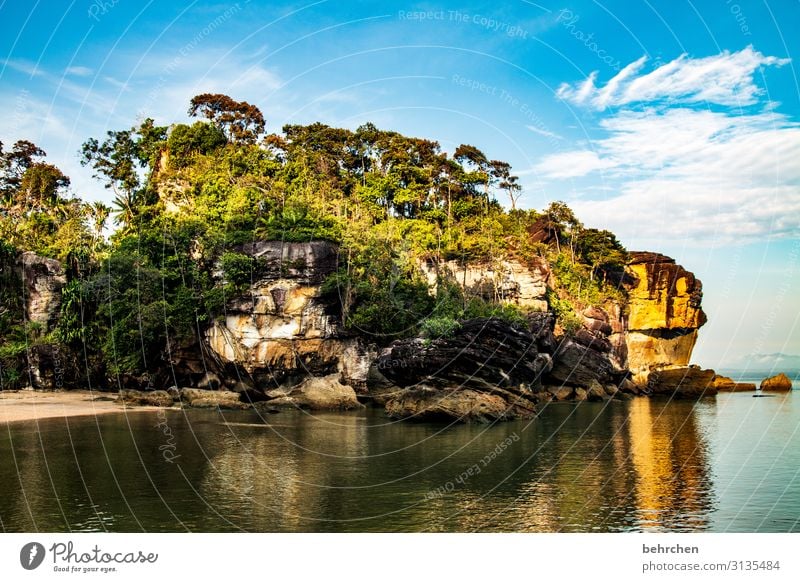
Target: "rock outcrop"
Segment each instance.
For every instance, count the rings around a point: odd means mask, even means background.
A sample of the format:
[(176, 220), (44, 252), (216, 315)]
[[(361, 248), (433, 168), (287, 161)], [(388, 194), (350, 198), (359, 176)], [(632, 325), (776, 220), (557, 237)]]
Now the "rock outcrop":
[(119, 391), (118, 402), (130, 405), (145, 406), (168, 407), (173, 406), (174, 400), (172, 396), (166, 391), (161, 390), (147, 391), (130, 390), (124, 389)]
[(435, 293), (439, 278), (443, 278), (459, 285), (467, 297), (479, 297), (488, 301), (509, 303), (536, 311), (547, 311), (548, 305), (546, 300), (547, 282), (550, 275), (549, 265), (542, 259), (536, 258), (525, 264), (516, 260), (505, 260), (495, 264), (475, 262), (465, 264), (454, 260), (438, 263), (434, 260), (423, 262), (420, 266), (427, 279), (431, 292)]
[(340, 383), (338, 373), (323, 377), (309, 377), (298, 385), (290, 388), (280, 388), (267, 393), (268, 398), (267, 403), (271, 406), (284, 406), (300, 408), (307, 408), (313, 410), (350, 410), (364, 407), (358, 401), (353, 387)]
[(756, 385), (751, 383), (739, 383), (728, 377), (716, 375), (713, 380), (712, 384), (718, 391), (725, 392), (735, 392), (756, 391)]
[(45, 332), (51, 330), (57, 322), (62, 299), (62, 291), (67, 282), (66, 274), (62, 265), (58, 260), (42, 257), (32, 252), (24, 252), (19, 256), (18, 265), (23, 286), (25, 313), (27, 320), (42, 325)]
[[(418, 338), (396, 341), (379, 356), (376, 369), (386, 378), (398, 386), (406, 389), (388, 400), (386, 405), (391, 414), (398, 417), (429, 418), (433, 416), (448, 416), (462, 420), (518, 417), (534, 415), (537, 389), (541, 384), (542, 376), (552, 367), (552, 357), (540, 349), (552, 341), (546, 324), (531, 331), (492, 318), (480, 318), (466, 321), (449, 337), (430, 340)], [(543, 325), (538, 320), (532, 325)]]
[(386, 405), (387, 414), (392, 418), (422, 421), (440, 421), (485, 422), (531, 416), (535, 414), (534, 406), (524, 407), (511, 405), (501, 396), (469, 389), (458, 388), (436, 389), (420, 386), (403, 391), (396, 397), (388, 401)]
[(717, 395), (717, 389), (714, 385), (715, 372), (711, 370), (705, 370), (695, 366), (686, 367), (670, 368), (654, 370), (649, 374), (647, 386), (651, 394), (658, 395), (663, 395), (675, 398), (696, 398)]
[(215, 408), (233, 410), (241, 410), (250, 408), (250, 403), (242, 401), (240, 394), (232, 391), (186, 388), (180, 389), (180, 400), (187, 405), (196, 408)]
[[(354, 378), (365, 378), (368, 365), (358, 362), (359, 348), (358, 340), (347, 336), (340, 327), (340, 320), (335, 301), (326, 301), (321, 292), (321, 284), (337, 267), (337, 247), (331, 243), (323, 241), (304, 243), (283, 243), (278, 240), (246, 244), (241, 251), (256, 260), (257, 277), (246, 294), (228, 302), (223, 320), (215, 322), (206, 333), (207, 345), (225, 367), (234, 368), (250, 379), (254, 388), (264, 391), (295, 383), (302, 378), (342, 372)], [(365, 360), (370, 356), (362, 349), (360, 353)]]
[(701, 307), (702, 283), (671, 258), (656, 253), (633, 252), (627, 270), (636, 282), (628, 287), (628, 315), (624, 319), (627, 366), (635, 382), (645, 386), (650, 370), (670, 366), (684, 366), (689, 364), (699, 328), (706, 322), (706, 316)]
[(783, 373), (764, 379), (760, 384), (760, 389), (763, 391), (788, 391), (792, 390), (792, 382), (790, 378)]

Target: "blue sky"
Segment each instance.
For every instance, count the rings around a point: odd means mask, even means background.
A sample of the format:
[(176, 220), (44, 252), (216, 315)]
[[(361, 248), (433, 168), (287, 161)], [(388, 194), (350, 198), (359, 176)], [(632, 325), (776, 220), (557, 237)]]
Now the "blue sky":
[(190, 97), (201, 92), (222, 92), (260, 106), (272, 131), (287, 123), (321, 122), (353, 128), (368, 120), (388, 129), (438, 140), (446, 151), (466, 142), (512, 164), (525, 188), (522, 206), (541, 209), (556, 198), (570, 203), (586, 225), (614, 230), (628, 248), (655, 250), (672, 256), (703, 279), (709, 323), (702, 331), (694, 359), (704, 366), (719, 367), (750, 353), (800, 353), (800, 83), (798, 75), (800, 4), (797, 0), (737, 1), (731, 0), (671, 1), (447, 2), (133, 2), (128, 0), (0, 2), (0, 141), (9, 144), (22, 137), (36, 142), (72, 179), (74, 192), (85, 198), (109, 200), (110, 196), (76, 161), (82, 141), (151, 116), (164, 123), (184, 120)]

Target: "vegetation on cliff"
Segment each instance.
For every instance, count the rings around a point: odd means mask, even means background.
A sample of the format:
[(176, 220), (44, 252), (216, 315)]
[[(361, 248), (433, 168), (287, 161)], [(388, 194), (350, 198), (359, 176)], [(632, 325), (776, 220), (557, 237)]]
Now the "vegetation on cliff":
[[(0, 307), (0, 379), (4, 388), (23, 383), (18, 351), (36, 341), (60, 344), (82, 353), (95, 374), (143, 374), (163, 364), (175, 347), (188, 342), (225, 310), (225, 303), (259, 278), (260, 262), (242, 251), (241, 244), (257, 240), (328, 240), (339, 244), (340, 267), (322, 288), (340, 304), (343, 326), (381, 343), (416, 334), (434, 338), (454, 332), (465, 318), (499, 317), (514, 323), (523, 319), (521, 310), (481, 296), (470, 296), (442, 273), (434, 297), (419, 267), (424, 260), (497, 263), (511, 258), (524, 264), (545, 257), (552, 268), (548, 303), (567, 333), (580, 325), (575, 310), (623, 298), (619, 287), (627, 253), (611, 232), (584, 227), (566, 205), (556, 201), (542, 212), (516, 209), (521, 189), (507, 162), (493, 160), (473, 145), (461, 145), (450, 155), (435, 141), (410, 137), (364, 124), (353, 131), (320, 124), (285, 126), (280, 133), (265, 133), (266, 121), (257, 107), (222, 95), (203, 94), (191, 100), (189, 115), (205, 118), (190, 124), (157, 125), (152, 120), (84, 142), (80, 158), (114, 194), (113, 208), (68, 195), (69, 179), (44, 159), (45, 153), (29, 141), (18, 141), (8, 152), (0, 146), (0, 276), (4, 279)], [(18, 294), (12, 293), (15, 255), (25, 249), (64, 262), (69, 277), (57, 326), (52, 330), (25, 326)], [(116, 225), (108, 242), (102, 235), (109, 219)]]

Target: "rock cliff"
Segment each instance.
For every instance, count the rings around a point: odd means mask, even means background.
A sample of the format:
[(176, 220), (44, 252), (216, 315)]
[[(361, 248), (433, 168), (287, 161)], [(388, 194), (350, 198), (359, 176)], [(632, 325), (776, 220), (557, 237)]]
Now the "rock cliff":
[(467, 297), (478, 297), (490, 301), (509, 303), (536, 311), (547, 311), (548, 305), (546, 300), (547, 282), (550, 275), (550, 270), (545, 260), (535, 258), (526, 265), (516, 260), (508, 260), (500, 261), (495, 264), (484, 262), (470, 262), (465, 264), (454, 260), (438, 263), (432, 259), (419, 265), (427, 279), (431, 292), (435, 292), (439, 278), (445, 278), (459, 285)]
[(635, 382), (644, 385), (651, 370), (671, 366), (688, 366), (697, 337), (698, 330), (706, 321), (706, 316), (701, 307), (702, 285), (700, 281), (670, 258), (656, 253), (636, 252), (630, 254), (631, 258), (627, 269), (634, 282), (627, 287), (629, 316), (622, 319), (627, 353), (627, 366)]
[(50, 331), (57, 321), (62, 297), (62, 291), (67, 282), (66, 274), (60, 262), (56, 260), (42, 257), (32, 252), (24, 252), (19, 256), (18, 267), (23, 285), (25, 313), (26, 320), (40, 324), (45, 331)]
[[(459, 285), (466, 295), (528, 308), (528, 324), (513, 326), (498, 319), (465, 320), (449, 337), (400, 339), (382, 350), (343, 328), (338, 298), (323, 295), (322, 284), (338, 267), (338, 248), (330, 242), (286, 243), (262, 240), (236, 249), (253, 260), (253, 278), (246, 292), (228, 299), (223, 313), (203, 330), (198, 342), (175, 346), (170, 372), (155, 382), (149, 380), (147, 388), (167, 388), (170, 382), (214, 389), (226, 387), (241, 393), (243, 402), (263, 401), (315, 408), (334, 401), (337, 409), (357, 406), (356, 395), (386, 406), (389, 413), (396, 417), (496, 420), (533, 415), (537, 401), (556, 399), (603, 399), (639, 391), (696, 397), (716, 392), (706, 371), (687, 368), (699, 329), (704, 323), (701, 282), (667, 256), (650, 253), (633, 253), (622, 280), (628, 301), (587, 308), (579, 314), (583, 326), (566, 337), (554, 337), (554, 314), (548, 310), (547, 293), (554, 280), (546, 261), (538, 258), (527, 264), (512, 259), (495, 264), (428, 261), (420, 265), (433, 294), (442, 277)], [(26, 317), (50, 330), (56, 322), (66, 277), (60, 263), (25, 252), (19, 262), (26, 295)], [(55, 359), (41, 350), (30, 353), (37, 388), (59, 383), (60, 354)], [(215, 276), (222, 282), (226, 274), (219, 268)]]
[(233, 298), (227, 303), (224, 315), (212, 324), (205, 334), (207, 345), (225, 367), (237, 369), (257, 389), (266, 390), (287, 384), (296, 383), (309, 376), (324, 376), (335, 372), (357, 384), (365, 382), (368, 367), (361, 362), (368, 352), (360, 348), (358, 339), (348, 335), (342, 330), (336, 301), (323, 299), (320, 285), (337, 267), (337, 247), (325, 241), (302, 243), (283, 243), (279, 241), (264, 241), (245, 245), (241, 251), (256, 260), (258, 274), (246, 294)]

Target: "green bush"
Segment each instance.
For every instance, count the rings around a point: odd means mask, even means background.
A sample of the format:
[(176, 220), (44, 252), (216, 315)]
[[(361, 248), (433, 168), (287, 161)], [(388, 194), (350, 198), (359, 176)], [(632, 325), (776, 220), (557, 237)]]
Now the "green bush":
[(424, 320), (420, 327), (421, 335), (426, 338), (433, 339), (451, 337), (461, 326), (460, 322), (450, 317), (430, 317)]
[(240, 253), (232, 252), (224, 252), (221, 257), (220, 262), (224, 277), (227, 282), (238, 288), (244, 287), (250, 284), (253, 274), (254, 261), (252, 257)]

